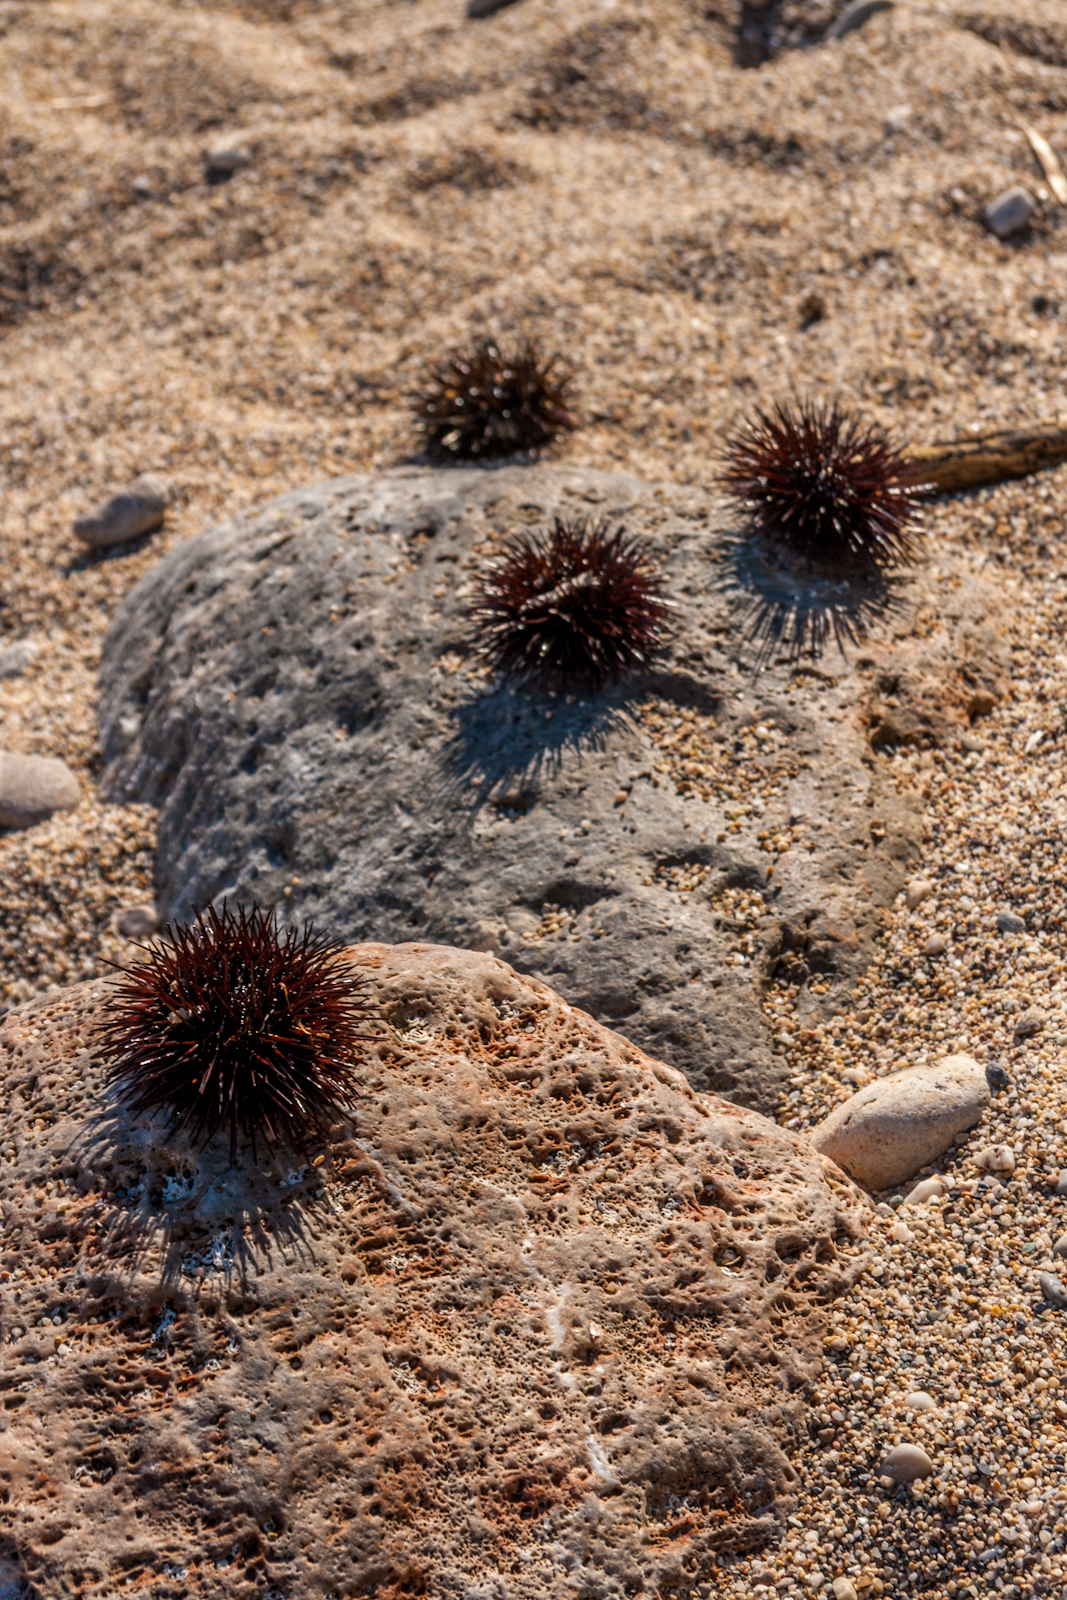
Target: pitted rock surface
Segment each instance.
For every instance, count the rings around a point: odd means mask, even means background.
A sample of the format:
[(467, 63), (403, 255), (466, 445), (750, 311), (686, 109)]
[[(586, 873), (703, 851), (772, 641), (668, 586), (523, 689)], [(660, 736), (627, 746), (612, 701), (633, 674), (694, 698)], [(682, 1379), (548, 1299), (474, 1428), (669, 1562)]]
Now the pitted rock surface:
[[(180, 918), (227, 894), (310, 915), (341, 938), (425, 938), (497, 952), (684, 1072), (693, 1084), (769, 1110), (785, 1076), (760, 1004), (769, 982), (810, 978), (806, 1010), (815, 1021), (866, 964), (880, 919), (919, 853), (921, 799), (897, 790), (885, 752), (896, 742), (958, 739), (978, 693), (992, 706), (1003, 649), (993, 586), (947, 559), (899, 587), (862, 650), (827, 650), (815, 666), (767, 646), (768, 630), (799, 604), (847, 611), (847, 590), (771, 563), (745, 542), (709, 495), (578, 467), (509, 467), (498, 470), (401, 470), (297, 492), (210, 531), (171, 553), (125, 600), (105, 643), (101, 715), (105, 794), (159, 805), (158, 892), (163, 915)], [(660, 668), (612, 694), (555, 697), (492, 685), (468, 650), (465, 584), (515, 530), (547, 524), (555, 514), (608, 516), (651, 542), (676, 605), (676, 637)]]
[(410, 944), (357, 946), (349, 958), (369, 976), (381, 1015), (362, 1067), (364, 1097), (355, 1124), (338, 1124), (325, 1146), (292, 1163), (243, 1154), (229, 1171), (224, 1136), (198, 1154), (112, 1102), (91, 1042), (109, 997), (107, 981), (75, 987), (11, 1012), (0, 1029), (0, 1062), (8, 1097), (0, 1152), (0, 1330), (2, 1547), (12, 1584), (24, 1580), (41, 1600), (141, 1591), (196, 1597), (415, 1595), (531, 1600), (694, 1590), (714, 1573), (717, 1555), (766, 1539), (791, 1501), (789, 1459), (829, 1302), (861, 1269), (867, 1202), (831, 1162), (755, 1113), (692, 1092), (683, 1077), (490, 955)]

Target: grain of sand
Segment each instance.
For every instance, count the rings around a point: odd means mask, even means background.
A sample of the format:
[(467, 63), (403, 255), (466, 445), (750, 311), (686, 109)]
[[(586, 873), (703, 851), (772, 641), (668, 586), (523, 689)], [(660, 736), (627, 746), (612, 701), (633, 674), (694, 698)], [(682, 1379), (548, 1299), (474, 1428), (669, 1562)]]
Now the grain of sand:
[[(118, 600), (166, 549), (222, 516), (309, 480), (398, 462), (413, 449), (407, 407), (424, 361), (475, 332), (535, 333), (577, 366), (583, 425), (557, 457), (704, 485), (725, 427), (753, 402), (800, 391), (839, 395), (907, 440), (1044, 414), (1062, 408), (1067, 218), (1044, 190), (1017, 123), (1022, 116), (1067, 153), (1067, 26), (1052, 0), (984, 11), (900, 3), (833, 47), (812, 44), (840, 4), (700, 5), (684, 0), (523, 0), (481, 23), (466, 22), (459, 1), (217, 4), (10, 1), (0, 9), (0, 460), (0, 646), (30, 636), (42, 648), (23, 676), (0, 682), (0, 744), (65, 757), (86, 785), (80, 809), (0, 841), (0, 1003), (10, 1004), (122, 957), (113, 913), (151, 891), (152, 814), (96, 799), (95, 678), (103, 633)], [(979, 551), (1019, 598), (1012, 693), (964, 749), (879, 755), (926, 792), (928, 902), (891, 916), (882, 953), (853, 1008), (824, 1029), (799, 1030), (788, 988), (771, 1002), (797, 1080), (781, 1118), (804, 1128), (863, 1079), (956, 1046), (1003, 1061), (1012, 1080), (982, 1127), (946, 1161), (947, 1198), (909, 1213), (908, 1239), (883, 1218), (879, 1270), (841, 1307), (799, 1469), (801, 1502), (778, 1544), (724, 1569), (712, 1593), (849, 1594), (1058, 1594), (1067, 1526), (1064, 1314), (1044, 1305), (1034, 1279), (1065, 1223), (1055, 1184), (1063, 1141), (1062, 1042), (1067, 1042), (1063, 748), (1066, 471), (933, 506), (932, 540)], [(174, 500), (164, 532), (101, 557), (81, 554), (70, 533), (73, 516), (147, 469), (167, 477)], [(1031, 228), (1005, 245), (983, 230), (982, 204), (1017, 181), (1038, 200)], [(897, 1437), (926, 1445), (937, 1475), (912, 1493), (879, 1483), (880, 1454)], [(207, 182), (202, 150), (238, 129), (253, 159), (227, 182)], [(993, 1139), (1014, 1146), (1015, 1173), (978, 1183), (972, 1154)], [(1046, 1017), (1041, 1033), (1015, 1042), (1015, 1019), (1035, 1004)], [(933, 928), (949, 936), (946, 956), (928, 963), (920, 949)], [(1002, 937), (994, 915), (1012, 905), (1027, 931)], [(903, 1398), (922, 1386), (936, 1409), (915, 1413)]]

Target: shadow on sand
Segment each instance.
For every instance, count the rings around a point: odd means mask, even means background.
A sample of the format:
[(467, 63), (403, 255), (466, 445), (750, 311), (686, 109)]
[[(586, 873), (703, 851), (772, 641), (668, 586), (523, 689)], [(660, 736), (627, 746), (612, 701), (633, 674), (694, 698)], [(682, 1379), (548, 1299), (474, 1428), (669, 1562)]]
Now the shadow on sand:
[(756, 534), (732, 541), (726, 550), (725, 570), (719, 581), (720, 590), (740, 607), (744, 636), (756, 650), (755, 672), (763, 671), (779, 658), (791, 663), (818, 660), (832, 643), (845, 655), (848, 647), (860, 644), (876, 624), (905, 610), (903, 574), (866, 572), (847, 577), (824, 572), (799, 558), (792, 557)]

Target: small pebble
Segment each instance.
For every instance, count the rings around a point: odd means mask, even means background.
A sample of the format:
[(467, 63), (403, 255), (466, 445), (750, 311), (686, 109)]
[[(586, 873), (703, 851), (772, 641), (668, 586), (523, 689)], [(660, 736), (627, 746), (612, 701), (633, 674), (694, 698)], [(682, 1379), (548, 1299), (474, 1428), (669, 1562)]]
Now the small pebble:
[(934, 890), (934, 884), (926, 879), (920, 878), (911, 881), (908, 885), (906, 891), (906, 904), (909, 911), (915, 910)]
[(1015, 1156), (1013, 1148), (1006, 1144), (988, 1145), (974, 1156), (974, 1164), (981, 1170), (996, 1172), (1015, 1171)]
[(1067, 1169), (1060, 1169), (1058, 1173), (1054, 1191), (1061, 1196), (1067, 1195)]
[(38, 646), (29, 639), (18, 641), (0, 651), (0, 680), (19, 676), (32, 661), (38, 652)]
[(81, 787), (77, 779), (62, 760), (52, 757), (42, 757), (0, 750), (0, 828), (19, 829), (30, 827), (48, 818), (56, 811), (77, 806), (81, 798)]
[(1067, 1308), (1067, 1289), (1059, 1279), (1049, 1273), (1038, 1273), (1038, 1282), (1044, 1298), (1059, 1309)]
[(228, 138), (218, 141), (204, 152), (204, 165), (209, 176), (226, 177), (249, 165), (252, 159), (252, 152), (239, 136), (232, 135)]
[(967, 707), (968, 715), (972, 720), (991, 715), (997, 704), (997, 697), (988, 691), (980, 691), (971, 696)]
[(948, 945), (948, 939), (941, 934), (934, 934), (925, 942), (923, 952), (926, 957), (935, 957), (943, 955)]
[(914, 1412), (930, 1412), (937, 1409), (937, 1402), (930, 1394), (924, 1391), (910, 1391), (905, 1396), (905, 1406)]
[(909, 1484), (917, 1479), (930, 1477), (934, 1470), (933, 1463), (925, 1451), (917, 1445), (903, 1443), (895, 1446), (888, 1452), (879, 1469), (880, 1474), (898, 1484)]
[(1002, 1092), (1010, 1086), (1011, 1079), (1005, 1068), (999, 1063), (994, 1061), (987, 1064), (985, 1071), (986, 1081), (991, 1091), (996, 1094)]
[(1031, 1037), (1042, 1031), (1046, 1020), (1044, 1013), (1038, 1007), (1030, 1007), (1017, 1018), (1013, 1031), (1015, 1040)]
[(847, 1578), (842, 1576), (834, 1579), (831, 1586), (835, 1600), (858, 1600), (857, 1591), (853, 1583)]
[(151, 475), (144, 475), (125, 489), (113, 495), (89, 514), (76, 518), (73, 531), (89, 549), (101, 549), (126, 542), (159, 528), (163, 523), (167, 506), (167, 490), (162, 481)]
[(922, 1180), (905, 1196), (903, 1204), (907, 1206), (922, 1204), (932, 1198), (942, 1196), (948, 1192), (948, 1187), (943, 1178), (937, 1175)]
[(466, 16), (470, 19), (479, 19), (488, 17), (514, 3), (516, 0), (468, 0)]
[(804, 327), (809, 327), (824, 320), (827, 315), (827, 306), (824, 297), (817, 291), (812, 290), (805, 294), (800, 303), (799, 310), (801, 322)]
[(1053, 1254), (1062, 1257), (1067, 1256), (1067, 1233), (1060, 1235), (1053, 1248)]
[(1026, 925), (1023, 919), (1010, 910), (1004, 910), (997, 914), (996, 923), (997, 930), (1003, 934), (1013, 934), (1025, 932)]
[(116, 931), (125, 938), (135, 939), (147, 937), (159, 930), (159, 919), (154, 907), (146, 904), (125, 907), (119, 910), (115, 918)]
[(827, 42), (835, 41), (864, 26), (870, 18), (879, 12), (892, 9), (894, 0), (851, 0), (844, 10), (827, 29), (823, 39)]
[(1019, 184), (1005, 191), (988, 204), (983, 215), (988, 227), (999, 239), (1004, 240), (1026, 227), (1035, 209), (1035, 202), (1027, 190)]

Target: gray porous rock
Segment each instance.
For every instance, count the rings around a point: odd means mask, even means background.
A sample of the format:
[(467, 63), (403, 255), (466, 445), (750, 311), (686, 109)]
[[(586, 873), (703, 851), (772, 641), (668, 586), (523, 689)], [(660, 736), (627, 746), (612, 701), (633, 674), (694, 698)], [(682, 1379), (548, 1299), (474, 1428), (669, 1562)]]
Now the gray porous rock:
[(836, 1107), (811, 1135), (814, 1146), (844, 1169), (866, 1189), (876, 1193), (906, 1181), (945, 1152), (959, 1134), (975, 1126), (992, 1098), (983, 1068), (971, 1056), (951, 1055), (935, 1065), (914, 1067), (876, 1080)]
[[(160, 807), (156, 897), (162, 918), (183, 918), (225, 895), (281, 907), (345, 938), (422, 938), (495, 951), (687, 1074), (692, 1083), (762, 1107), (774, 1105), (786, 1074), (761, 1003), (773, 981), (806, 982), (799, 1018), (819, 1020), (868, 962), (881, 919), (918, 861), (922, 800), (899, 789), (884, 751), (902, 742), (955, 746), (976, 681), (1001, 686), (1001, 603), (987, 580), (942, 562), (937, 575), (903, 582), (862, 648), (798, 660), (784, 636), (878, 599), (776, 563), (704, 491), (652, 485), (617, 473), (561, 465), (491, 470), (404, 469), (295, 492), (179, 546), (125, 598), (106, 640), (100, 690), (105, 796)], [(490, 681), (467, 645), (471, 579), (514, 532), (542, 528), (556, 515), (605, 517), (650, 540), (675, 604), (675, 638), (657, 667), (613, 691), (558, 696)]]
[(361, 1065), (358, 1112), (300, 1157), (241, 1149), (232, 1169), (225, 1131), (202, 1150), (115, 1102), (92, 1044), (111, 998), (108, 980), (58, 992), (10, 1012), (0, 1027), (5, 1119), (0, 1165), (0, 1309), (7, 1404), (0, 1441), (4, 1539), (20, 1594), (109, 1594), (119, 1573), (181, 1571), (184, 1600), (284, 1593), (288, 1600), (423, 1591), (460, 1600), (568, 1600), (714, 1584), (718, 1556), (756, 1548), (779, 1529), (797, 1484), (787, 1456), (807, 1426), (802, 1393), (819, 1372), (829, 1305), (863, 1270), (868, 1202), (803, 1139), (719, 1098), (697, 1096), (682, 1077), (489, 955), (412, 944), (351, 950), (378, 1013)]
[(79, 781), (62, 760), (52, 757), (42, 757), (9, 751), (0, 750), (0, 829), (19, 829), (29, 827), (47, 819), (56, 811), (75, 807), (82, 797)]
[(164, 520), (168, 501), (167, 486), (155, 475), (145, 474), (126, 488), (111, 496), (90, 513), (77, 518), (74, 523), (75, 535), (91, 549), (100, 549), (127, 542), (160, 527)]

